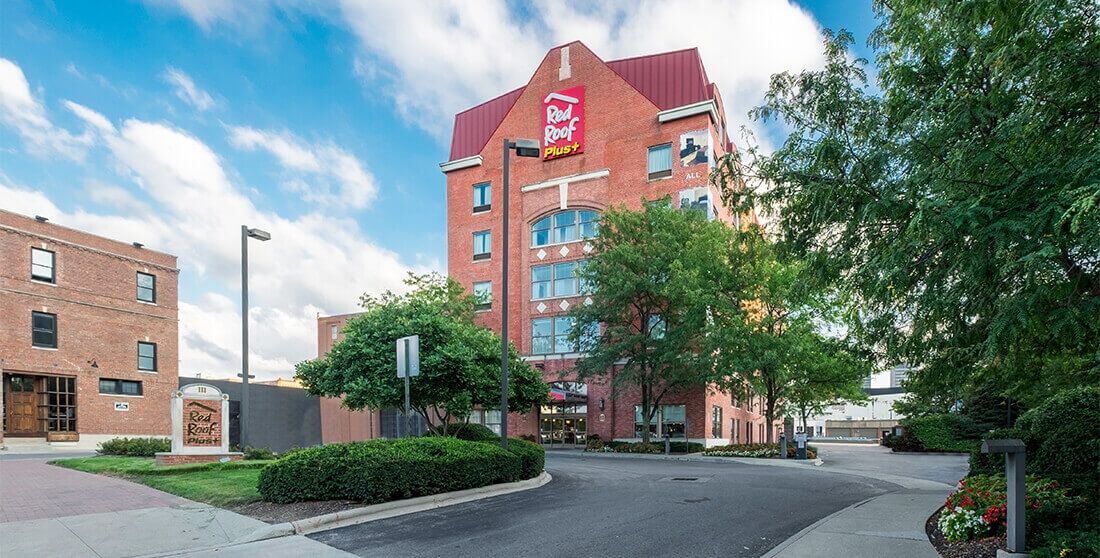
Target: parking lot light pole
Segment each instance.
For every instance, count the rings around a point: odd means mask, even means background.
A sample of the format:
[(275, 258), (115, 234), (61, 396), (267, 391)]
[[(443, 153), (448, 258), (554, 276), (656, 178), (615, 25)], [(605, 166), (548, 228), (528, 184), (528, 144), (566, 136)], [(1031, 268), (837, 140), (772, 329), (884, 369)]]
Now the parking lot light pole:
[(248, 238), (252, 238), (262, 241), (270, 240), (271, 236), (269, 232), (241, 225), (241, 262), (242, 328), (242, 370), (240, 375), (242, 384), (240, 407), (239, 428), (239, 444), (242, 450), (246, 447), (246, 427), (247, 423), (249, 394), (248, 387), (250, 377), (249, 372), (249, 335), (248, 331), (249, 313), (248, 290)]
[(518, 139), (513, 142), (504, 137), (503, 142), (502, 181), (503, 228), (502, 237), (502, 261), (501, 306), (502, 310), (501, 329), (501, 446), (506, 449), (508, 445), (507, 423), (508, 407), (508, 379), (509, 357), (508, 324), (508, 302), (509, 224), (509, 192), (510, 152), (514, 149), (518, 157), (538, 157), (540, 150), (538, 141), (527, 139)]

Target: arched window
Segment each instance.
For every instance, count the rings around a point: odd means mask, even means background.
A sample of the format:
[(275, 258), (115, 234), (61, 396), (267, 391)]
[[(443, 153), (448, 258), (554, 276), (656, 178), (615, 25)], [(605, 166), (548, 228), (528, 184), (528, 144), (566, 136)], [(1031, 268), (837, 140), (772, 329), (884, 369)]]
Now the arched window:
[(596, 236), (598, 227), (599, 213), (591, 210), (570, 210), (556, 213), (545, 217), (535, 222), (532, 226), (532, 247), (536, 247), (591, 238)]

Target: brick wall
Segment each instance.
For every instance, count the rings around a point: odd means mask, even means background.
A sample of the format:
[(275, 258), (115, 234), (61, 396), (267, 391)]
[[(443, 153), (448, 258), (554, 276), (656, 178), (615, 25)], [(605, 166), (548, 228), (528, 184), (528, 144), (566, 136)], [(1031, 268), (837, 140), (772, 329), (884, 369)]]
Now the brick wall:
[[(83, 435), (170, 435), (169, 399), (178, 382), (178, 322), (176, 257), (0, 210), (0, 365), (6, 377), (12, 374), (68, 376), (76, 378), (77, 400), (77, 431)], [(57, 314), (58, 346), (54, 349), (31, 347), (31, 314), (32, 310)], [(55, 283), (31, 281), (31, 247), (46, 249), (55, 252)], [(141, 381), (142, 396), (100, 395), (99, 378)], [(156, 301), (152, 304), (136, 300), (136, 272), (151, 274), (156, 277)], [(139, 341), (157, 344), (157, 371), (151, 372), (138, 371), (137, 345)], [(129, 402), (129, 411), (115, 411), (115, 402)]]
[[(658, 108), (611, 69), (581, 43), (571, 43), (571, 78), (559, 80), (560, 57), (557, 49), (550, 51), (480, 154), (483, 164), (447, 173), (448, 233), (448, 273), (470, 290), (475, 282), (492, 281), (493, 307), (478, 315), (478, 323), (499, 331), (501, 326), (502, 176), (502, 139), (542, 138), (542, 100), (547, 93), (585, 85), (585, 153), (550, 161), (512, 156), (510, 186), (509, 337), (524, 355), (531, 355), (531, 321), (535, 318), (566, 314), (569, 306), (583, 302), (584, 296), (532, 301), (531, 266), (584, 259), (587, 253), (584, 240), (532, 249), (531, 224), (561, 209), (562, 190), (556, 184), (523, 192), (522, 187), (560, 178), (607, 169), (608, 176), (568, 184), (566, 193), (567, 209), (593, 209), (601, 212), (614, 205), (640, 209), (642, 199), (657, 199), (690, 188), (707, 186), (709, 169), (704, 165), (684, 167), (674, 154), (672, 177), (649, 181), (647, 174), (648, 147), (669, 142), (677, 152), (681, 133), (707, 129), (714, 154), (722, 156), (725, 147), (717, 127), (705, 113), (663, 123), (657, 121)], [(633, 437), (634, 426), (633, 406), (640, 400), (637, 393), (623, 393), (613, 399), (608, 378), (589, 382), (588, 430), (606, 439)], [(686, 405), (690, 438), (710, 438), (711, 409), (715, 404), (722, 407), (725, 437), (729, 438), (729, 420), (735, 417), (762, 424), (759, 414), (733, 408), (728, 394), (707, 394), (713, 390), (701, 388), (688, 393), (671, 395), (662, 403)], [(541, 366), (546, 382), (569, 379), (573, 359), (559, 356), (533, 357), (532, 362)], [(510, 434), (538, 434), (538, 412), (509, 417)], [(473, 213), (473, 184), (491, 182), (491, 211)], [(474, 262), (472, 234), (484, 230), (491, 230), (491, 258)], [(734, 218), (720, 206), (717, 218), (731, 224)], [(602, 397), (606, 406), (602, 414), (597, 405)], [(711, 191), (711, 202), (716, 202), (716, 192)]]

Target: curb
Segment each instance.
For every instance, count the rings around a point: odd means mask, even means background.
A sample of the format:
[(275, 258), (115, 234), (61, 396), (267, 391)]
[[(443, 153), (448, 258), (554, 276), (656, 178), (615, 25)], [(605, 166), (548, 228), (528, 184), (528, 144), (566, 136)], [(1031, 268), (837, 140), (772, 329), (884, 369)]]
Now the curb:
[(580, 452), (574, 455), (581, 457), (590, 457), (617, 459), (642, 459), (716, 463), (738, 463), (756, 465), (769, 465), (793, 467), (819, 467), (825, 464), (821, 459), (805, 460), (769, 458), (724, 457), (720, 456), (707, 456), (700, 453), (679, 455), (645, 454), (602, 452)]
[(882, 496), (878, 495), (866, 499), (851, 505), (819, 519), (786, 539), (761, 556), (761, 558), (773, 558), (788, 547), (799, 540), (807, 534), (811, 532), (830, 520), (839, 515)]
[(541, 487), (552, 480), (552, 476), (545, 471), (537, 477), (531, 479), (408, 499), (399, 500), (336, 512), (303, 519), (266, 526), (235, 540), (230, 544), (237, 544), (293, 535), (302, 535), (424, 511)]

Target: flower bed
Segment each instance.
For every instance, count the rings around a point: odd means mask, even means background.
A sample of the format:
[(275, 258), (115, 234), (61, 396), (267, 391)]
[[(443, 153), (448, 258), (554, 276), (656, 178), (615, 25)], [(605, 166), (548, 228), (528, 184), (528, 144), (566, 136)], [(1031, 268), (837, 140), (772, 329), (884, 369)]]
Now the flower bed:
[[(769, 458), (779, 457), (780, 449), (778, 444), (758, 443), (760, 444), (737, 444), (711, 447), (704, 450), (703, 454), (709, 456), (732, 457)], [(797, 447), (793, 444), (787, 444), (787, 458), (794, 458), (797, 454)], [(817, 459), (817, 447), (807, 446), (807, 458), (812, 459)]]
[[(961, 480), (957, 490), (948, 496), (937, 525), (950, 542), (966, 541), (1004, 533), (1007, 520), (1007, 503), (1006, 480), (1003, 475), (977, 475)], [(1044, 508), (1063, 508), (1071, 502), (1066, 490), (1050, 479), (1028, 476), (1026, 489), (1025, 506), (1029, 515)]]

